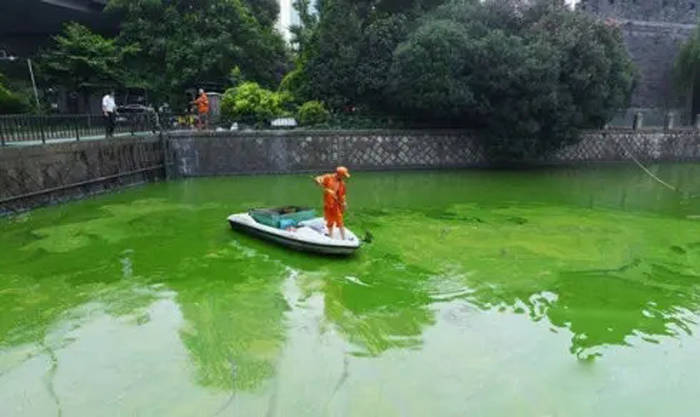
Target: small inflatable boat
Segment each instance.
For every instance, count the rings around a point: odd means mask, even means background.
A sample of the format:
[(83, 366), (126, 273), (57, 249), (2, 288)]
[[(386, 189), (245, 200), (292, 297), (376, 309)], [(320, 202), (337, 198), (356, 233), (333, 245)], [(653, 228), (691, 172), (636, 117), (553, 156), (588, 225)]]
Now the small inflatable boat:
[(345, 233), (345, 240), (341, 239), (339, 230), (334, 229), (333, 236), (329, 236), (324, 219), (316, 216), (314, 210), (300, 207), (282, 207), (280, 208), (257, 209), (244, 213), (233, 214), (227, 218), (232, 228), (263, 239), (268, 240), (295, 250), (333, 255), (349, 255), (355, 252), (361, 246), (361, 242), (355, 234), (346, 228)]

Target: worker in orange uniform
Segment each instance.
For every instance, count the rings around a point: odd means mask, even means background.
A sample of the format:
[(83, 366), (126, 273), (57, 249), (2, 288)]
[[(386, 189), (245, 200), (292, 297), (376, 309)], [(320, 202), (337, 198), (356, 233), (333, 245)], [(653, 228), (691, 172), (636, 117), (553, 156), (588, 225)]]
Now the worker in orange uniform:
[(198, 127), (201, 131), (203, 129), (208, 129), (209, 100), (203, 89), (199, 89), (199, 97), (193, 102), (197, 106), (198, 114)]
[(350, 173), (346, 167), (340, 166), (336, 168), (336, 172), (315, 177), (315, 182), (323, 189), (324, 203), (324, 216), (328, 230), (328, 235), (332, 238), (334, 227), (338, 227), (341, 235), (341, 239), (345, 241), (345, 231), (343, 217), (345, 211), (347, 207), (345, 179), (350, 177)]

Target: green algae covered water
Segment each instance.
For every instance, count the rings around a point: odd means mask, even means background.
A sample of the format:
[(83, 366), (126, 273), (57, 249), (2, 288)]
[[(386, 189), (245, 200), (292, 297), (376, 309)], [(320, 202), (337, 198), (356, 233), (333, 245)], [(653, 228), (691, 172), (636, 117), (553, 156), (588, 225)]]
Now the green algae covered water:
[(679, 194), (665, 189), (632, 165), (513, 172), (503, 171), (356, 173), (349, 184), (349, 226), (359, 234), (370, 230), (375, 240), (350, 259), (331, 259), (292, 252), (231, 231), (225, 220), (228, 215), (251, 207), (294, 203), (317, 205), (321, 196), (307, 175), (200, 179), (152, 185), (0, 220), (0, 416), (675, 416), (698, 415), (700, 360), (700, 164), (653, 166), (654, 173), (684, 190)]

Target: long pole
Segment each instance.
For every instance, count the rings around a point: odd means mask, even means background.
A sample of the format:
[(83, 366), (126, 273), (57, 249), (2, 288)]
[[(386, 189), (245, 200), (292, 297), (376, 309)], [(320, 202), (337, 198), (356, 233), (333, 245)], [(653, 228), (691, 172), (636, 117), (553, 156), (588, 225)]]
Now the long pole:
[(32, 84), (35, 98), (36, 102), (37, 109), (40, 113), (40, 105), (37, 87), (36, 84), (35, 78), (31, 61), (31, 59), (27, 59), (27, 62), (30, 74)]

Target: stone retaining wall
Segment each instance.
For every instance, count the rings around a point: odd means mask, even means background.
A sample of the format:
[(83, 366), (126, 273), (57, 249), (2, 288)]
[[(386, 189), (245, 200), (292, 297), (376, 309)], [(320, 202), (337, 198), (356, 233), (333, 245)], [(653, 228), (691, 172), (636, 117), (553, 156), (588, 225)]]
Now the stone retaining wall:
[(39, 146), (5, 147), (0, 149), (0, 215), (97, 193), (123, 186), (156, 180), (163, 177), (164, 171), (162, 141), (157, 137), (125, 138), (79, 142), (72, 142)]
[(296, 131), (280, 132), (257, 132), (178, 133), (171, 135), (169, 142), (170, 152), (168, 159), (173, 166), (173, 172), (181, 176), (197, 176), (266, 173), (302, 172), (323, 170), (341, 163), (349, 166), (356, 170), (381, 170), (421, 168), (451, 168), (486, 165), (486, 160), (480, 148), (468, 133), (459, 131), (425, 131), (403, 132), (360, 131), (334, 132), (325, 131), (311, 132)]
[[(481, 167), (490, 165), (473, 134), (467, 131), (374, 131), (312, 132), (291, 131), (287, 132), (228, 132), (206, 133), (189, 132), (172, 134), (169, 139), (168, 161), (174, 174), (182, 176), (198, 176), (319, 171), (329, 169), (341, 163), (357, 170), (429, 169)], [(631, 156), (644, 161), (663, 161), (700, 160), (700, 136), (695, 129), (666, 131), (648, 130), (635, 131), (622, 129), (586, 132), (581, 142), (536, 161), (529, 161), (533, 164), (559, 164), (593, 162), (629, 161)]]
[(633, 157), (641, 161), (700, 161), (700, 131), (693, 129), (679, 129), (667, 131), (660, 129), (645, 129), (636, 131), (629, 129), (612, 129), (608, 130), (586, 132), (578, 144), (567, 147), (544, 159), (539, 162), (546, 163), (614, 162), (629, 161)]
[[(95, 193), (123, 186), (157, 180), (166, 176), (201, 176), (274, 173), (321, 172), (343, 163), (353, 170), (435, 169), (482, 167), (491, 165), (470, 131), (287, 131), (259, 132), (175, 132), (162, 141), (158, 137), (130, 138), (24, 147), (0, 147), (0, 215)], [(630, 161), (633, 157), (642, 161), (700, 161), (700, 135), (697, 130), (649, 130), (635, 131), (623, 129), (586, 132), (581, 142), (531, 163), (536, 164), (577, 164), (591, 162)]]

